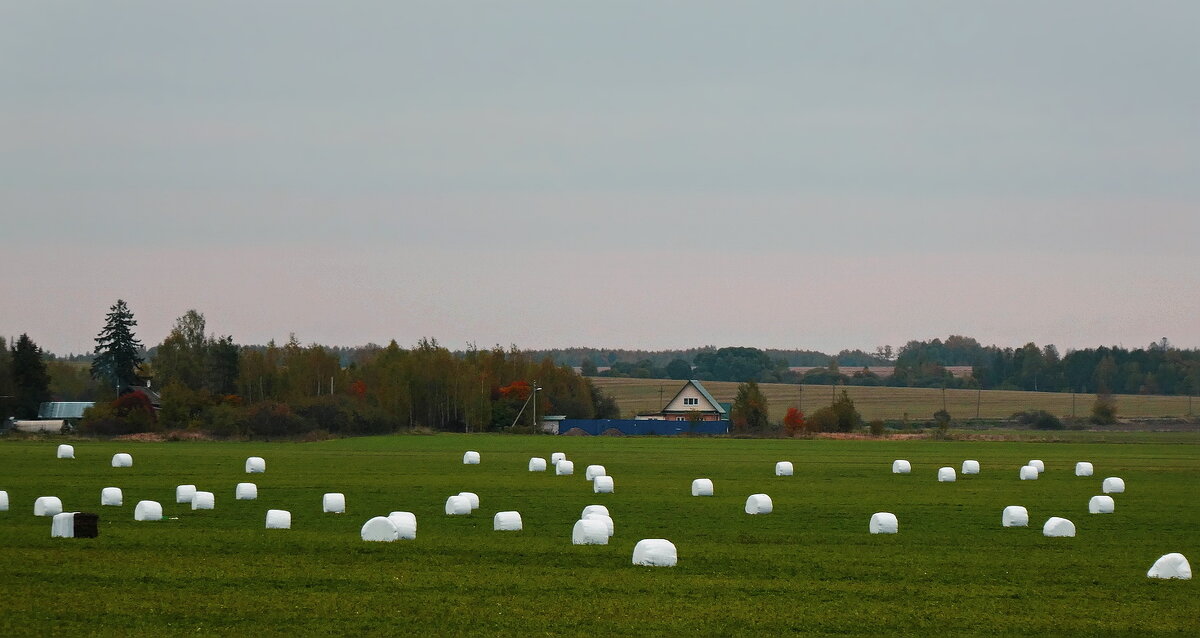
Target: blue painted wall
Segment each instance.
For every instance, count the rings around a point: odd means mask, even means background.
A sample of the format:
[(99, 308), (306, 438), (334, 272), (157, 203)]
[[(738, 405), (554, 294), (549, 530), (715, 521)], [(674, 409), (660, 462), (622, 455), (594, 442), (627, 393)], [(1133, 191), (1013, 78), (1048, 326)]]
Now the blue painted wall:
[(703, 434), (727, 434), (730, 421), (712, 421), (698, 422), (694, 426), (686, 421), (642, 420), (620, 420), (616, 419), (600, 420), (566, 419), (559, 422), (559, 433), (561, 434), (573, 428), (578, 428), (591, 435), (599, 435), (605, 431), (614, 428), (627, 435), (672, 435), (692, 433)]

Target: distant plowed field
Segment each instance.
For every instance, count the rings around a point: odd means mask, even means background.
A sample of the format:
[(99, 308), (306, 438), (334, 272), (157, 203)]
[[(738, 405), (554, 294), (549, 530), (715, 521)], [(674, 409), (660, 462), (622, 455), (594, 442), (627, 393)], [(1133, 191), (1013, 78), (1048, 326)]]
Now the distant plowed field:
[[(982, 391), (945, 389), (945, 407), (955, 419), (986, 418), (1005, 418), (1021, 410), (1041, 409), (1062, 417), (1089, 415), (1095, 396), (1087, 394), (986, 390)], [(943, 407), (943, 389), (851, 386), (837, 386), (836, 393), (846, 390), (865, 419), (897, 419), (928, 420), (934, 412)], [(682, 386), (682, 381), (657, 379), (636, 379), (593, 377), (593, 383), (616, 399), (623, 417), (637, 413), (658, 411)], [(836, 389), (828, 385), (759, 384), (768, 401), (772, 420), (780, 420), (788, 407), (801, 406), (806, 414), (831, 403)], [(1119, 417), (1182, 417), (1200, 410), (1200, 400), (1183, 396), (1137, 395), (1115, 395)], [(703, 384), (719, 402), (732, 402), (737, 390), (738, 383), (710, 381)]]

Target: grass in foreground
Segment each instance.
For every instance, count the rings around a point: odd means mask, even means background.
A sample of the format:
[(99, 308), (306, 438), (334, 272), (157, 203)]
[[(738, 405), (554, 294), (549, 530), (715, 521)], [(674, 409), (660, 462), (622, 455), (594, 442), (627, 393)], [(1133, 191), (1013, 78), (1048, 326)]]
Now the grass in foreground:
[[(1097, 634), (1194, 635), (1200, 611), (1195, 581), (1150, 581), (1144, 573), (1158, 555), (1177, 550), (1199, 564), (1200, 449), (1195, 445), (1058, 443), (597, 438), (440, 435), (351, 439), (308, 444), (77, 442), (74, 462), (54, 459), (54, 442), (0, 442), (0, 488), (9, 492), (12, 510), (0, 514), (0, 635), (93, 634), (474, 634), (571, 635), (656, 634), (1093, 635)], [(50, 520), (31, 516), (34, 498), (59, 495), (67, 507), (101, 513), (100, 539), (49, 539)], [(370, 517), (398, 509), (414, 511), (418, 519), (417, 541), (372, 545), (358, 540), (358, 528)], [(589, 502), (609, 505), (617, 533), (608, 546), (571, 546), (570, 527)], [(656, 536), (674, 541), (681, 557), (677, 568), (638, 568), (629, 564), (635, 541)], [(1087, 502), (1108, 475), (1122, 476), (1128, 487), (1112, 515), (1087, 515)], [(174, 503), (174, 485), (190, 482), (217, 494), (217, 510), (197, 513)], [(563, 450), (577, 463), (575, 477), (526, 472), (527, 459)], [(480, 494), (482, 507), (471, 517), (445, 517), (444, 498), (465, 489)], [(581, 474), (588, 463), (603, 463), (616, 481), (616, 494), (595, 496)], [(983, 474), (939, 485), (935, 470), (971, 457), (982, 462)], [(1073, 539), (1045, 539), (1040, 524), (1052, 514), (1073, 519), (1080, 533)], [(159, 500), (173, 520), (143, 524), (131, 519), (139, 499)], [(899, 535), (871, 536), (866, 523), (875, 511), (891, 511), (900, 518)], [(1031, 528), (1001, 529), (1000, 510), (1011, 503), (1030, 508)], [(526, 529), (515, 534), (491, 531), (494, 511), (520, 510)], [(776, 513), (756, 517), (741, 513), (745, 497), (757, 491), (772, 495)], [(330, 490), (347, 494), (348, 515), (321, 514), (321, 495)], [(293, 530), (263, 530), (267, 508), (292, 510)], [(1017, 481), (1017, 469), (1032, 457), (1044, 460), (1048, 470), (1039, 481)], [(124, 488), (123, 508), (98, 508), (99, 491), (109, 485)], [(715, 480), (716, 497), (690, 498), (690, 481), (701, 476)], [(259, 483), (258, 501), (234, 501), (234, 485), (244, 480)], [(243, 460), (252, 454), (267, 458), (267, 474), (244, 475)], [(119, 450), (134, 454), (134, 468), (110, 468), (108, 459)], [(1097, 476), (1077, 479), (1071, 471), (1076, 460), (1093, 461)], [(889, 474), (894, 457), (912, 461), (913, 475)], [(776, 460), (794, 461), (795, 477), (773, 477)], [(464, 467), (460, 457), (467, 448), (482, 452), (483, 464)]]

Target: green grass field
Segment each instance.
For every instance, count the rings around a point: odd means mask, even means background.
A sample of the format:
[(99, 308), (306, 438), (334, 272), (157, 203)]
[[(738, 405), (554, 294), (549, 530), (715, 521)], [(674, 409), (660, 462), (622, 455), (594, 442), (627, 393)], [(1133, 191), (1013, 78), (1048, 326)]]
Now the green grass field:
[[(76, 460), (55, 459), (56, 440), (0, 441), (0, 488), (8, 492), (12, 508), (0, 515), (0, 635), (367, 635), (772, 635), (1197, 635), (1200, 604), (1196, 581), (1153, 581), (1144, 575), (1157, 556), (1176, 551), (1200, 563), (1200, 446), (1166, 432), (1149, 442), (1124, 444), (927, 441), (766, 440), (456, 435), (376, 437), (309, 443), (146, 443), (75, 441)], [(96, 539), (50, 539), (50, 519), (32, 517), (32, 501), (40, 495), (59, 495), (68, 509), (101, 513), (101, 536)], [(418, 518), (417, 541), (363, 543), (358, 530), (369, 516), (411, 510)], [(615, 518), (616, 533), (608, 546), (572, 546), (571, 525), (589, 503), (605, 503)], [(641, 538), (667, 538), (679, 548), (677, 568), (649, 568), (630, 565), (633, 546)], [(1088, 515), (1087, 502), (1109, 475), (1122, 476), (1128, 487), (1112, 515)], [(174, 486), (190, 482), (216, 494), (216, 510), (196, 512), (174, 503)], [(526, 472), (528, 458), (563, 451), (575, 462), (576, 476)], [(446, 517), (441, 509), (447, 496), (465, 490), (479, 493), (482, 508), (469, 517)], [(616, 481), (616, 494), (594, 495), (581, 474), (588, 463), (603, 463)], [(173, 521), (134, 522), (132, 510), (139, 499), (159, 500)], [(1040, 526), (1051, 515), (1068, 517), (1079, 527), (1076, 538), (1044, 538)], [(899, 516), (899, 535), (868, 535), (868, 519), (878, 510)], [(937, 484), (936, 469), (978, 459), (984, 472)], [(1001, 528), (1000, 510), (1015, 503), (1030, 508), (1031, 528)], [(493, 532), (491, 516), (502, 509), (522, 512), (524, 532)], [(742, 510), (746, 496), (759, 491), (773, 497), (775, 513), (749, 517)], [(346, 493), (348, 514), (321, 514), (321, 495), (329, 490)], [(292, 511), (292, 530), (263, 529), (269, 507)], [(1018, 468), (1031, 458), (1043, 459), (1048, 471), (1037, 481), (1017, 481)], [(100, 489), (109, 485), (124, 488), (124, 506), (99, 508)], [(715, 480), (716, 497), (691, 498), (690, 481), (701, 476)], [(234, 501), (235, 483), (257, 482), (258, 501)], [(266, 474), (246, 475), (242, 463), (251, 454), (267, 458)], [(1076, 478), (1071, 470), (1078, 459), (1095, 463), (1095, 477)], [(133, 468), (111, 468), (110, 456), (121, 450), (133, 454)], [(796, 476), (773, 477), (776, 460), (792, 460)], [(910, 459), (913, 475), (891, 475), (894, 458)], [(482, 452), (482, 465), (461, 465), (466, 449)]]
[[(943, 407), (942, 389), (850, 386), (775, 384), (759, 384), (768, 401), (772, 420), (781, 420), (788, 407), (802, 406), (806, 414), (831, 403), (836, 394), (846, 390), (865, 420), (875, 419), (928, 421), (933, 413)], [(945, 408), (957, 419), (1004, 419), (1019, 411), (1041, 409), (1062, 417), (1089, 416), (1095, 396), (1081, 394), (984, 390), (945, 390)], [(592, 377), (592, 382), (616, 399), (623, 417), (660, 410), (678, 391), (684, 382), (673, 380)], [(1119, 417), (1185, 417), (1200, 411), (1200, 399), (1182, 396), (1138, 395), (1116, 395)], [(709, 381), (703, 384), (718, 401), (732, 402), (737, 392), (738, 383)]]

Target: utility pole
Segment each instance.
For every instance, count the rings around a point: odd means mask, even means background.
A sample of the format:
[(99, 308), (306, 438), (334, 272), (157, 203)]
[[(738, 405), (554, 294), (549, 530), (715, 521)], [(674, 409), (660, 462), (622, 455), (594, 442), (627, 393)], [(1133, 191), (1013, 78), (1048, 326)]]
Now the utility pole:
[(977, 385), (977, 403), (976, 420), (980, 420), (981, 393), (981, 385)]
[(800, 412), (803, 412), (803, 403), (802, 384), (798, 384), (798, 408)]

